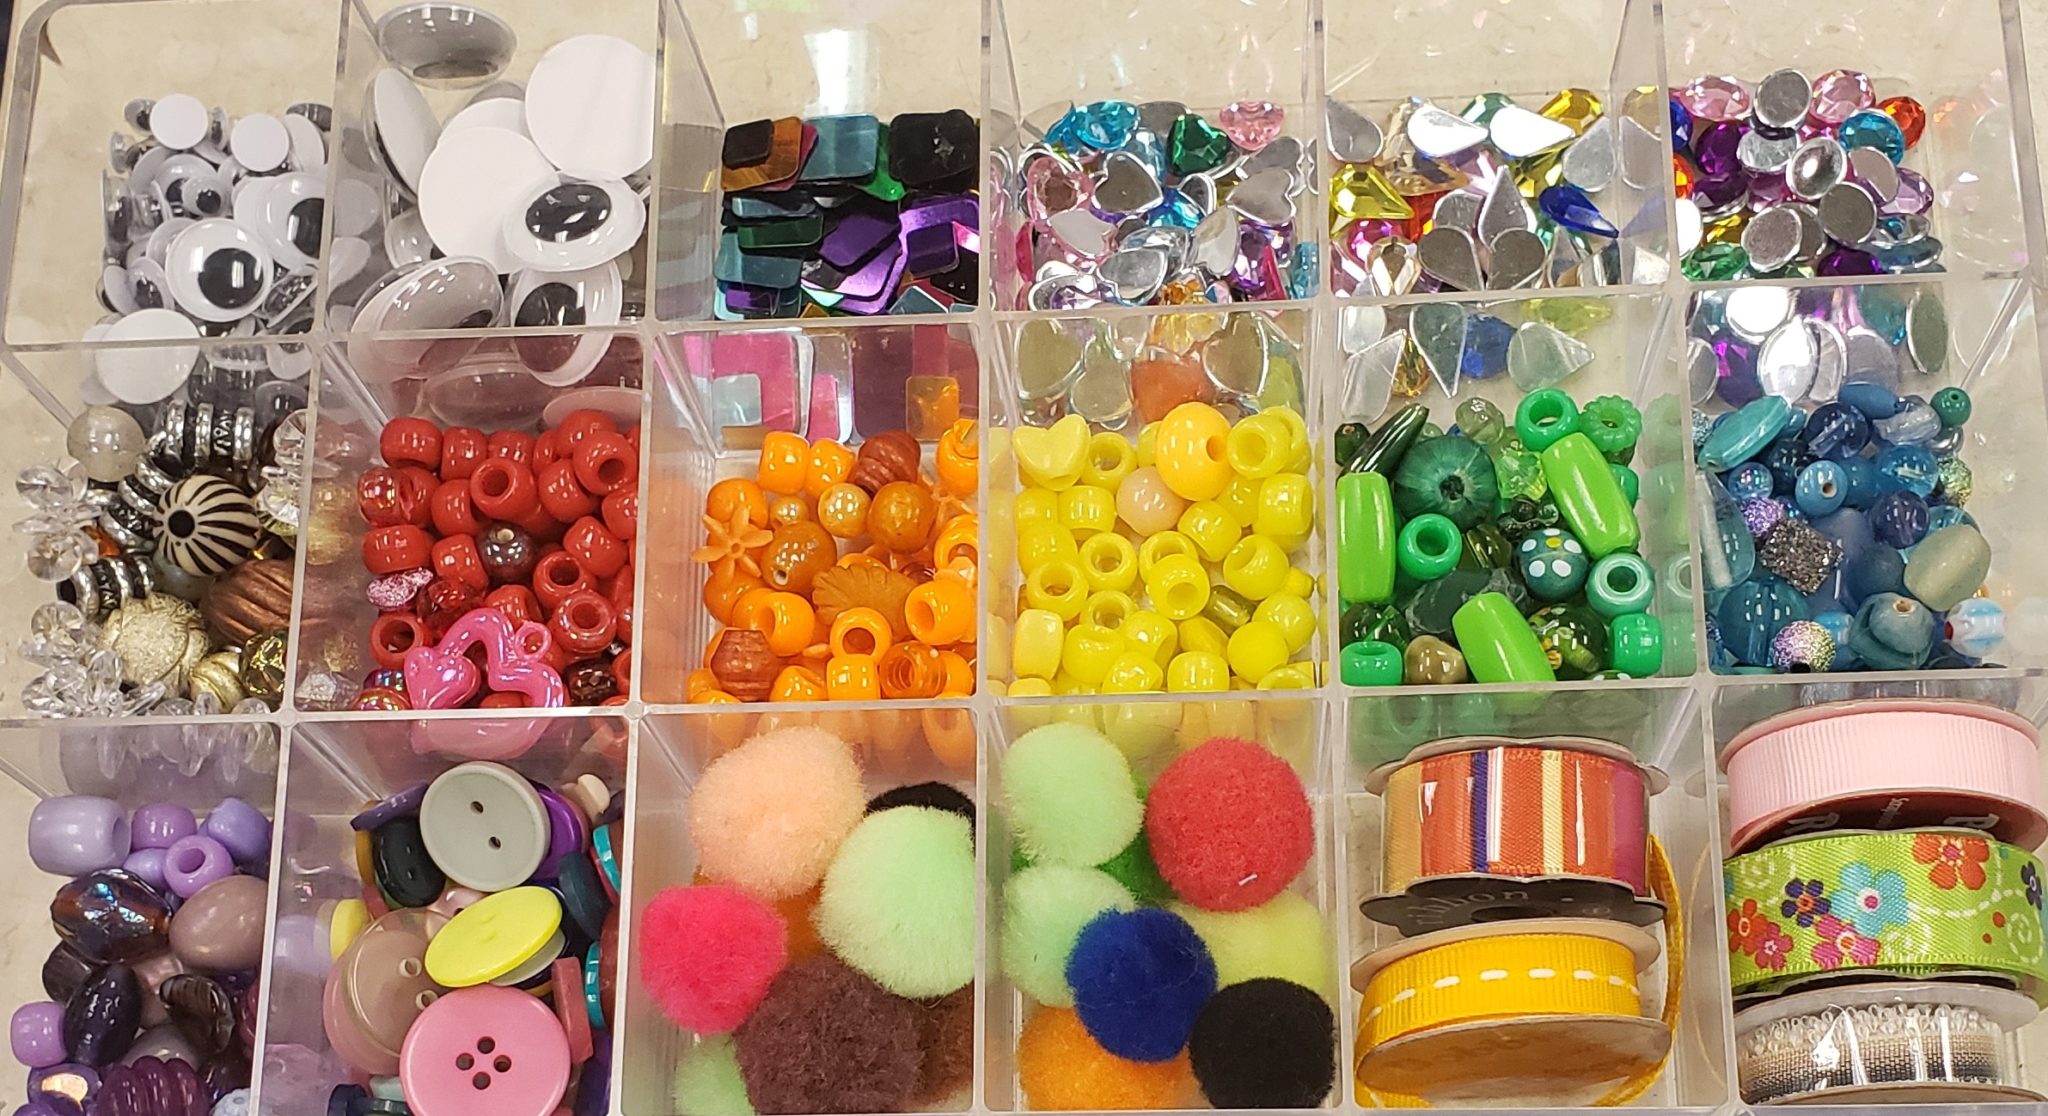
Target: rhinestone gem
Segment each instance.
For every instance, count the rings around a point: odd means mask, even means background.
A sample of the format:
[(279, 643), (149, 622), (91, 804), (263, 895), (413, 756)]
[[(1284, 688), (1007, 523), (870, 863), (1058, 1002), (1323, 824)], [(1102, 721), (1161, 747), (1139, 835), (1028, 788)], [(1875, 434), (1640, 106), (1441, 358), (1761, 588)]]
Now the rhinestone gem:
[(1870, 237), (1876, 225), (1877, 211), (1869, 195), (1859, 186), (1844, 184), (1830, 190), (1817, 202), (1817, 209), (1823, 230), (1833, 239), (1844, 244), (1860, 244)]
[(1244, 218), (1259, 225), (1275, 228), (1291, 223), (1295, 215), (1295, 207), (1289, 192), (1291, 181), (1290, 172), (1274, 167), (1258, 173), (1238, 184), (1230, 193), (1228, 204)]
[(1743, 168), (1755, 173), (1774, 174), (1783, 171), (1797, 149), (1799, 142), (1796, 132), (1775, 136), (1753, 129), (1743, 135), (1737, 147), (1737, 158)]
[(1855, 113), (1871, 107), (1875, 102), (1871, 79), (1864, 73), (1837, 68), (1823, 74), (1814, 80), (1812, 98), (1808, 111), (1813, 120), (1830, 125), (1840, 124)]
[(1346, 166), (1334, 176), (1331, 193), (1331, 207), (1338, 216), (1347, 220), (1376, 219), (1404, 220), (1413, 217), (1415, 212), (1411, 203), (1397, 191), (1380, 168), (1372, 164), (1355, 164)]
[(1415, 350), (1439, 388), (1447, 398), (1456, 398), (1460, 385), (1467, 327), (1465, 310), (1454, 302), (1429, 302), (1415, 307), (1411, 315), (1411, 329)]
[(1525, 158), (1557, 148), (1575, 138), (1576, 132), (1570, 125), (1514, 105), (1506, 105), (1494, 114), (1486, 129), (1494, 146), (1511, 159)]
[(1916, 147), (1923, 133), (1926, 120), (1925, 110), (1916, 99), (1906, 96), (1895, 96), (1880, 102), (1876, 107), (1893, 119), (1899, 126), (1908, 148)]
[(1489, 130), (1439, 107), (1425, 103), (1415, 109), (1406, 122), (1405, 135), (1416, 152), (1427, 158), (1440, 159), (1467, 151), (1488, 139)]
[(1124, 147), (1130, 140), (1138, 119), (1137, 107), (1127, 102), (1115, 101), (1099, 101), (1076, 110), (1079, 114), (1075, 135), (1081, 144), (1099, 150), (1107, 151)]
[(1534, 231), (1537, 227), (1536, 219), (1519, 191), (1509, 179), (1503, 177), (1496, 180), (1481, 207), (1477, 228), (1478, 238), (1490, 246), (1499, 235), (1510, 230)]
[(1562, 183), (1545, 188), (1540, 196), (1539, 203), (1544, 215), (1561, 226), (1590, 234), (1612, 238), (1619, 236), (1619, 230), (1601, 213), (1584, 191), (1573, 185)]
[(1477, 246), (1470, 232), (1456, 227), (1438, 226), (1423, 235), (1417, 242), (1417, 254), (1424, 272), (1436, 278), (1452, 290), (1475, 291), (1485, 288), (1485, 282), (1478, 256)]
[(1838, 126), (1836, 134), (1844, 148), (1875, 148), (1881, 151), (1896, 164), (1903, 159), (1906, 149), (1905, 137), (1898, 124), (1888, 114), (1872, 109), (1866, 109), (1853, 114)]
[(1549, 249), (1536, 233), (1523, 229), (1510, 229), (1497, 236), (1489, 246), (1490, 269), (1486, 289), (1500, 290), (1539, 286), (1545, 272)]
[(1474, 312), (1468, 316), (1461, 376), (1472, 379), (1488, 379), (1506, 372), (1507, 353), (1515, 334), (1515, 327), (1502, 319), (1482, 312)]
[(1750, 113), (1754, 97), (1748, 87), (1734, 77), (1722, 75), (1703, 75), (1690, 81), (1676, 92), (1673, 100), (1692, 117), (1712, 121), (1731, 121), (1746, 118)]
[(1432, 226), (1438, 228), (1454, 228), (1476, 234), (1483, 196), (1466, 188), (1445, 193), (1437, 200), (1431, 218)]
[(1756, 358), (1756, 375), (1764, 394), (1778, 396), (1793, 405), (1804, 399), (1816, 375), (1819, 355), (1814, 335), (1806, 329), (1803, 319), (1780, 324), (1758, 347)]
[(1149, 211), (1161, 202), (1163, 194), (1160, 182), (1143, 162), (1124, 151), (1111, 151), (1104, 158), (1100, 174), (1093, 182), (1092, 199), (1096, 209), (1105, 214), (1129, 214)]
[(1369, 281), (1375, 294), (1386, 296), (1401, 295), (1412, 291), (1421, 273), (1413, 244), (1402, 237), (1394, 236), (1374, 242), (1365, 257)]
[(1270, 101), (1238, 101), (1226, 106), (1218, 115), (1218, 121), (1223, 131), (1237, 147), (1248, 152), (1256, 152), (1266, 147), (1278, 137), (1284, 125), (1285, 110)]
[(1326, 135), (1332, 157), (1346, 163), (1366, 163), (1378, 158), (1385, 146), (1385, 135), (1377, 123), (1337, 99), (1328, 99), (1325, 103), (1325, 123)]
[(1746, 223), (1742, 230), (1740, 241), (1752, 264), (1760, 273), (1776, 272), (1801, 254), (1801, 225), (1797, 214), (1789, 207), (1780, 206), (1761, 211)]
[(1587, 89), (1574, 87), (1565, 89), (1554, 95), (1538, 109), (1541, 116), (1567, 124), (1576, 133), (1584, 134), (1602, 115), (1603, 105), (1598, 95)]
[(1807, 200), (1817, 200), (1843, 181), (1847, 173), (1847, 156), (1842, 144), (1832, 137), (1822, 136), (1805, 141), (1795, 152), (1785, 171), (1785, 182), (1794, 195)]
[(1594, 360), (1595, 354), (1590, 347), (1545, 322), (1531, 321), (1521, 325), (1509, 347), (1507, 361), (1509, 378), (1523, 391), (1533, 391), (1547, 387), (1555, 387), (1567, 381)]
[(1879, 205), (1889, 204), (1897, 197), (1900, 186), (1899, 167), (1885, 154), (1876, 148), (1860, 147), (1848, 151), (1851, 177), (1868, 191)]
[(1565, 153), (1560, 164), (1564, 181), (1586, 192), (1597, 192), (1606, 188), (1613, 180), (1616, 169), (1616, 153), (1613, 130), (1609, 120), (1603, 117), (1591, 123)]
[(1805, 74), (1793, 69), (1781, 69), (1767, 76), (1758, 83), (1752, 113), (1758, 124), (1780, 129), (1792, 129), (1805, 118), (1812, 100), (1812, 86)]

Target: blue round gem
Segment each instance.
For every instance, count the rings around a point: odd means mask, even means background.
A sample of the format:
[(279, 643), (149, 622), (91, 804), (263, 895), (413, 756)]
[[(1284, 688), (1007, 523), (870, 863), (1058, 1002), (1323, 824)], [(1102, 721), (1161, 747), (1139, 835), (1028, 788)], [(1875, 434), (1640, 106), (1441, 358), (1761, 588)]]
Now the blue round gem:
[(1929, 508), (1924, 499), (1912, 492), (1902, 490), (1885, 493), (1873, 504), (1868, 515), (1873, 536), (1886, 546), (1901, 549), (1917, 544), (1927, 533), (1930, 520)]
[(1870, 438), (1871, 424), (1861, 411), (1840, 401), (1823, 405), (1812, 412), (1801, 434), (1806, 450), (1818, 458), (1839, 461), (1860, 455)]
[(1880, 489), (1885, 491), (1904, 490), (1913, 492), (1924, 500), (1932, 495), (1938, 480), (1938, 462), (1934, 455), (1923, 447), (1915, 445), (1889, 445), (1878, 454), (1875, 462)]
[(1841, 507), (1847, 495), (1848, 482), (1846, 473), (1837, 462), (1822, 460), (1806, 466), (1799, 475), (1795, 490), (1797, 506), (1806, 516), (1813, 517), (1828, 515)]
[(1837, 127), (1837, 137), (1844, 147), (1850, 149), (1868, 147), (1880, 150), (1895, 164), (1903, 160), (1906, 149), (1905, 137), (1898, 124), (1882, 111), (1867, 109), (1854, 113)]

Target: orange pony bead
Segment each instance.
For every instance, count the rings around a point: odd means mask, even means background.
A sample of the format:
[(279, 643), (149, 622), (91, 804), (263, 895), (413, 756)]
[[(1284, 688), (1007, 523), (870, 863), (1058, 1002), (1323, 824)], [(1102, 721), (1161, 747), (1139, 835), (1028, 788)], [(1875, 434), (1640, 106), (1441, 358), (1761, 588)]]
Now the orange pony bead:
[(845, 481), (850, 474), (856, 459), (855, 453), (838, 442), (826, 439), (811, 445), (802, 494), (816, 501), (826, 489)]
[(936, 568), (944, 569), (952, 565), (956, 559), (965, 559), (971, 566), (978, 561), (978, 516), (971, 514), (962, 514), (952, 518), (940, 528), (934, 541), (933, 562)]
[(751, 524), (756, 527), (766, 527), (768, 520), (769, 502), (761, 486), (752, 479), (734, 477), (722, 480), (712, 485), (706, 495), (705, 513), (724, 523), (732, 522), (736, 511), (744, 509)]
[(778, 431), (769, 433), (763, 438), (756, 478), (764, 490), (782, 495), (794, 495), (802, 491), (809, 468), (811, 448), (803, 438), (792, 433)]
[(868, 516), (868, 532), (876, 543), (899, 554), (920, 550), (929, 541), (937, 510), (936, 503), (930, 493), (921, 483), (899, 481), (886, 484), (876, 492), (870, 504)]
[(906, 625), (917, 640), (936, 647), (974, 641), (976, 620), (976, 603), (974, 591), (958, 581), (948, 578), (934, 580), (914, 588), (905, 601), (904, 610)]
[(950, 698), (971, 696), (975, 689), (975, 676), (973, 664), (965, 657), (954, 651), (941, 651), (940, 660), (947, 676), (938, 696)]
[(832, 536), (839, 539), (854, 539), (865, 533), (871, 500), (866, 491), (852, 484), (841, 482), (827, 487), (817, 498), (816, 518), (819, 523)]
[(827, 694), (831, 700), (852, 700), (861, 701), (874, 700), (880, 696), (880, 683), (875, 657), (866, 655), (834, 655), (827, 663), (825, 674)]
[(778, 674), (771, 687), (769, 702), (804, 702), (825, 700), (826, 694), (825, 681), (817, 672), (805, 666), (787, 666)]
[(935, 757), (948, 768), (958, 774), (972, 775), (976, 768), (976, 731), (971, 711), (960, 708), (932, 708), (920, 711), (923, 733), (927, 745)]
[(782, 657), (796, 656), (811, 644), (815, 631), (815, 613), (809, 600), (795, 593), (774, 592), (752, 613), (750, 625), (767, 634), (770, 652)]
[(979, 478), (979, 434), (977, 421), (971, 419), (962, 419), (955, 422), (939, 439), (936, 449), (936, 471), (940, 486), (954, 497), (969, 498), (977, 494)]
[(708, 668), (698, 668), (687, 674), (685, 682), (685, 700), (692, 703), (697, 702), (700, 696), (708, 692), (718, 690), (719, 684), (716, 675)]
[(735, 566), (722, 571), (714, 570), (706, 581), (703, 596), (706, 609), (713, 618), (724, 624), (732, 624), (736, 605), (750, 590), (765, 588), (762, 579)]
[(833, 621), (829, 638), (829, 645), (832, 656), (862, 654), (879, 657), (887, 652), (893, 640), (890, 622), (876, 609), (864, 606), (844, 609)]
[(767, 632), (772, 621), (765, 613), (776, 591), (765, 586), (756, 586), (740, 594), (731, 611), (730, 619), (726, 623), (735, 628), (745, 628)]
[(946, 670), (937, 649), (920, 642), (903, 642), (892, 645), (880, 658), (877, 665), (882, 696), (891, 699), (911, 698), (916, 699), (937, 697), (946, 682)]

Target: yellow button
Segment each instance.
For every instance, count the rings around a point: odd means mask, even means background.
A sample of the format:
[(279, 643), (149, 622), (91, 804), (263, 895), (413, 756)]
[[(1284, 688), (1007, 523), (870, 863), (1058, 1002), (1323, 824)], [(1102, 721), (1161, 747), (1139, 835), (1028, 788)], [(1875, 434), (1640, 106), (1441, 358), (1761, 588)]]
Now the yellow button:
[(331, 959), (338, 959), (351, 943), (357, 939), (370, 925), (371, 920), (367, 904), (361, 899), (344, 899), (335, 903), (330, 914), (328, 947)]
[(431, 941), (424, 957), (428, 976), (447, 988), (462, 988), (492, 982), (525, 966), (557, 937), (562, 917), (560, 902), (550, 890), (539, 887), (520, 887), (487, 896), (456, 915)]

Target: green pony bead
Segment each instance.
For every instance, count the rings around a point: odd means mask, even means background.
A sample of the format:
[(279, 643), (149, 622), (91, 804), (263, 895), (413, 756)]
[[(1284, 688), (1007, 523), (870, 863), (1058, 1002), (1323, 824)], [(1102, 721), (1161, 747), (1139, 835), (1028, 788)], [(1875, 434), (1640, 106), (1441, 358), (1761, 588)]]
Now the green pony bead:
[(1527, 450), (1540, 454), (1561, 439), (1579, 429), (1581, 420), (1578, 408), (1568, 394), (1557, 388), (1542, 388), (1524, 397), (1518, 406), (1515, 417), (1515, 431)]
[(1650, 606), (1654, 591), (1654, 576), (1648, 563), (1632, 552), (1617, 552), (1606, 556), (1595, 563), (1585, 586), (1588, 602), (1600, 616), (1610, 619), (1626, 614), (1643, 612)]
[(1464, 533), (1463, 546), (1458, 565), (1462, 568), (1478, 570), (1504, 568), (1511, 560), (1514, 547), (1499, 527), (1492, 523), (1482, 523)]
[(1590, 400), (1581, 411), (1579, 427), (1611, 463), (1627, 464), (1640, 437), (1642, 428), (1642, 414), (1630, 401), (1620, 396), (1608, 395)]
[(1640, 540), (1640, 526), (1629, 500), (1594, 443), (1583, 433), (1569, 433), (1540, 454), (1550, 493), (1566, 523), (1595, 560), (1615, 551), (1634, 550)]
[(1389, 479), (1382, 473), (1368, 471), (1345, 473), (1337, 481), (1337, 532), (1339, 597), (1346, 602), (1382, 602), (1392, 599), (1396, 568), (1395, 547), (1399, 523), (1395, 514)]
[(1493, 591), (1476, 594), (1457, 609), (1453, 617), (1453, 629), (1471, 677), (1479, 683), (1521, 682), (1552, 682), (1558, 678), (1540, 641), (1508, 596)]
[(1661, 623), (1655, 616), (1639, 612), (1612, 617), (1610, 622), (1611, 664), (1613, 669), (1634, 678), (1653, 677), (1662, 667), (1662, 638)]
[(1456, 524), (1445, 516), (1431, 513), (1415, 517), (1403, 526), (1397, 541), (1397, 559), (1401, 572), (1419, 581), (1428, 581), (1441, 577), (1457, 566), (1463, 550), (1463, 538)]
[(1343, 684), (1355, 686), (1382, 686), (1399, 685), (1403, 682), (1404, 664), (1402, 649), (1390, 643), (1374, 640), (1366, 640), (1345, 645), (1340, 655), (1340, 676)]
[(1404, 457), (1393, 475), (1392, 500), (1405, 520), (1432, 513), (1445, 515), (1462, 530), (1471, 528), (1486, 520), (1494, 510), (1499, 491), (1495, 468), (1484, 447), (1467, 437), (1442, 436), (1417, 442)]
[(1965, 389), (1951, 386), (1940, 389), (1933, 396), (1929, 403), (1945, 428), (1961, 427), (1971, 417), (1973, 406), (1971, 398)]
[(1608, 467), (1631, 507), (1640, 501), (1640, 479), (1634, 470), (1625, 465), (1610, 462)]

